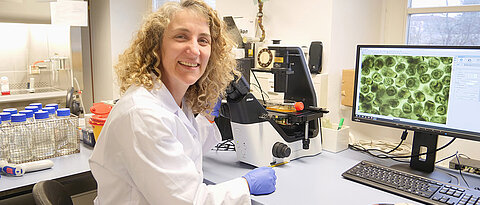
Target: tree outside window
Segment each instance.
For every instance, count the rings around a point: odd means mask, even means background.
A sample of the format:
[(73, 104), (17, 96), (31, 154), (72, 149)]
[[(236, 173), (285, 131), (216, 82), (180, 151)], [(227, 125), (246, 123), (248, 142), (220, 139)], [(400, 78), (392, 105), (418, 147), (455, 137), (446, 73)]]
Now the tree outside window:
[(408, 24), (407, 43), (410, 44), (437, 45), (480, 45), (480, 0), (447, 0), (443, 1), (435, 0), (410, 0), (408, 12), (409, 13)]

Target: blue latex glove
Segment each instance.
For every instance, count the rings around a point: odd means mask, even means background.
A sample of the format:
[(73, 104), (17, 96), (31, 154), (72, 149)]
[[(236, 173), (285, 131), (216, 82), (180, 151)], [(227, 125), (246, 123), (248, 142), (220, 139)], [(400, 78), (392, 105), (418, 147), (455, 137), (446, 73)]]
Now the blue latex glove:
[(216, 103), (212, 111), (211, 115), (217, 117), (219, 116), (220, 110), (219, 112), (221, 105), (222, 101), (219, 97), (219, 99)]
[(253, 195), (258, 195), (269, 194), (275, 191), (276, 189), (275, 184), (276, 186), (276, 182), (277, 176), (276, 178), (275, 171), (270, 167), (260, 167), (248, 172), (246, 175), (242, 176), (247, 180), (249, 186), (250, 192)]

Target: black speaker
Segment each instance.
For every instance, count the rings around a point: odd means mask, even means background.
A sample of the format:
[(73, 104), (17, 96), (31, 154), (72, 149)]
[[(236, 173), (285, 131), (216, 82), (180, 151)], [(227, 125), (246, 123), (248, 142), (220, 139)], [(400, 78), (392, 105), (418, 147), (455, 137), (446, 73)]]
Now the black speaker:
[(321, 41), (312, 41), (309, 50), (309, 60), (308, 65), (311, 73), (320, 73), (322, 69), (322, 55), (323, 45)]

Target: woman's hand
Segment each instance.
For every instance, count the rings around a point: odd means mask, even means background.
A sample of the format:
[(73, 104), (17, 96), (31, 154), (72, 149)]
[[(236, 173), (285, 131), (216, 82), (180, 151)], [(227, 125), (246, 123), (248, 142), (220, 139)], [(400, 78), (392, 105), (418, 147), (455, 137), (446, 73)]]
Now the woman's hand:
[(216, 103), (211, 113), (206, 112), (204, 115), (209, 121), (213, 123), (213, 122), (215, 119), (215, 117), (218, 117), (220, 113), (220, 109), (221, 105), (222, 102), (220, 98)]

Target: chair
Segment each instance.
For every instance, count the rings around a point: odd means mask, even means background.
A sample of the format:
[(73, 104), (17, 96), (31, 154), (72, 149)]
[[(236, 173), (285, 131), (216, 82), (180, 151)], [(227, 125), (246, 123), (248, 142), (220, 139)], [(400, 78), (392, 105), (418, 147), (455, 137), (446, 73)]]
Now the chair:
[(34, 199), (37, 205), (73, 205), (72, 199), (71, 198), (67, 193), (64, 186), (60, 183), (54, 180), (44, 180), (46, 181), (41, 181), (35, 184), (32, 191)]

